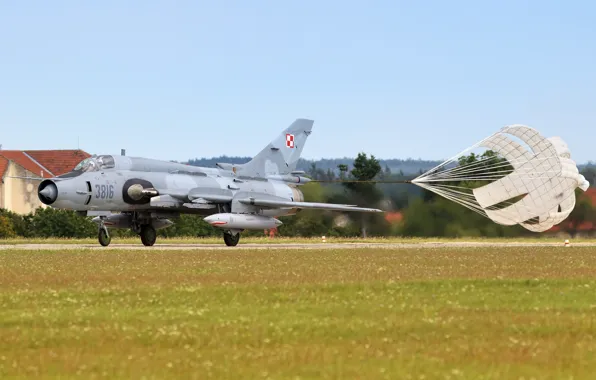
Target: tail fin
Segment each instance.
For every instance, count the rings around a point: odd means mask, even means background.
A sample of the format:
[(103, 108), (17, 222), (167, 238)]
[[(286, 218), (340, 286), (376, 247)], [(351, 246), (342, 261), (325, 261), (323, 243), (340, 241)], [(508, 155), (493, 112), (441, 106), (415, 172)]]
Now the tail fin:
[(306, 141), (312, 130), (314, 121), (306, 119), (297, 119), (260, 152), (250, 161), (245, 164), (237, 166), (237, 175), (256, 176), (264, 177), (268, 175), (287, 174), (295, 170)]

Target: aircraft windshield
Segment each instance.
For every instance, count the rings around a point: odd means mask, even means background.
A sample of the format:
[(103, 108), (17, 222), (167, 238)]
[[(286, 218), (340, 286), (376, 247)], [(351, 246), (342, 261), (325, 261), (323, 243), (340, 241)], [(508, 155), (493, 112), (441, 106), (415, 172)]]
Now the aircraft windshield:
[(87, 158), (79, 163), (74, 169), (74, 171), (85, 172), (91, 172), (103, 170), (113, 168), (115, 167), (114, 158), (109, 155), (99, 155), (101, 156)]

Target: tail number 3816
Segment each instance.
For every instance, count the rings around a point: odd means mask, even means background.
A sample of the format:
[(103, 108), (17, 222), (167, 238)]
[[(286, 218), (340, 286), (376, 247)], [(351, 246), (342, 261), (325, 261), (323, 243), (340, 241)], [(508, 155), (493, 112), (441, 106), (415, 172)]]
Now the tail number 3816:
[(114, 185), (95, 185), (95, 198), (102, 199), (112, 199), (114, 195)]

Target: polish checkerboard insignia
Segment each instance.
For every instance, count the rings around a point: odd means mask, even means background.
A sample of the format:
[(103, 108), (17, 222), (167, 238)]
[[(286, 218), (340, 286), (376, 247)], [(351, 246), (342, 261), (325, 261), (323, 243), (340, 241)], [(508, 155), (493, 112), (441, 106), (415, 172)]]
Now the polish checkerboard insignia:
[(286, 146), (289, 148), (294, 148), (294, 135), (292, 134), (286, 134)]

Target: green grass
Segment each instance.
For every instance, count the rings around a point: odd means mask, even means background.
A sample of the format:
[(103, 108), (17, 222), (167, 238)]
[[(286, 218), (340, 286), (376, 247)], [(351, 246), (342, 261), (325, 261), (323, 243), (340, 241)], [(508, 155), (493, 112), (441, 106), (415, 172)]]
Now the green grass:
[(591, 379), (596, 371), (596, 252), (595, 248), (524, 247), (520, 248), (496, 248), (303, 250), (107, 251), (0, 251), (0, 378), (118, 378), (329, 379), (465, 379)]
[[(369, 238), (364, 238), (354, 237), (350, 238), (342, 237), (326, 237), (326, 242), (339, 243), (414, 243), (437, 242), (539, 242), (543, 243), (548, 242), (562, 242), (565, 238), (550, 236), (540, 236), (533, 237), (497, 238), (444, 238), (440, 237), (432, 238), (375, 237)], [(85, 238), (81, 239), (63, 238), (11, 238), (9, 239), (0, 239), (0, 245), (5, 244), (98, 244), (97, 238)], [(263, 237), (252, 237), (242, 236), (239, 244), (285, 244), (298, 243), (302, 244), (315, 243), (321, 243), (323, 238), (319, 237), (306, 238), (304, 237), (277, 237), (273, 238)], [(158, 238), (156, 244), (222, 244), (223, 238), (219, 236), (215, 237), (194, 237)], [(129, 238), (122, 238), (114, 237), (111, 244), (139, 244), (141, 239), (137, 237)], [(592, 243), (596, 242), (596, 238), (577, 238), (573, 241), (580, 242), (588, 242)]]

